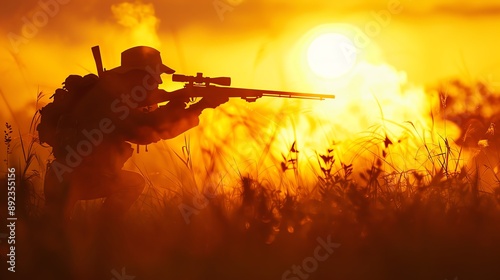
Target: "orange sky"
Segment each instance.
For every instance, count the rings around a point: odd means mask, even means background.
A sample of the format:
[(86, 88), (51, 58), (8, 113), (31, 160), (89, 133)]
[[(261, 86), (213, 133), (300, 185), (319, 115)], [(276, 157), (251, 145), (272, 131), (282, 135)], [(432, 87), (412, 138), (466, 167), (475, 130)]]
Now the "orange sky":
[[(247, 75), (254, 71), (253, 67), (259, 58), (272, 57), (286, 50), (287, 46), (317, 24), (347, 23), (363, 29), (373, 18), (371, 13), (386, 9), (389, 1), (349, 1), (343, 4), (336, 1), (266, 1), (220, 0), (220, 8), (231, 7), (220, 18), (212, 0), (182, 1), (142, 1), (151, 5), (151, 11), (143, 11), (142, 19), (145, 29), (156, 29), (157, 37), (142, 40), (131, 27), (135, 23), (117, 19), (117, 5), (126, 1), (107, 1), (47, 0), (43, 1), (8, 1), (2, 9), (0, 18), (2, 35), (0, 57), (1, 89), (5, 92), (10, 103), (19, 103), (8, 93), (22, 91), (22, 97), (40, 88), (49, 91), (59, 84), (66, 74), (94, 71), (89, 49), (93, 45), (101, 45), (107, 67), (114, 67), (118, 62), (119, 52), (128, 47), (143, 42), (159, 46), (166, 62), (179, 71), (194, 72), (198, 69), (224, 75), (231, 75), (242, 84), (249, 84)], [(500, 29), (500, 4), (493, 0), (472, 2), (461, 1), (401, 1), (402, 13), (392, 15), (390, 23), (371, 39), (374, 46), (379, 47), (380, 58), (397, 69), (407, 71), (410, 81), (420, 84), (433, 82), (446, 77), (469, 74), (473, 77), (489, 76), (500, 79), (500, 75), (496, 69), (500, 62), (494, 51), (500, 49), (500, 40), (495, 32)], [(47, 23), (40, 27), (32, 38), (13, 45), (10, 34), (22, 35), (25, 19), (33, 21), (38, 11), (44, 11), (41, 3), (56, 3), (58, 11), (48, 17)], [(247, 64), (238, 64), (242, 69), (235, 71), (234, 60)], [(236, 76), (240, 70), (242, 76)], [(258, 85), (267, 86), (254, 81)]]
[[(362, 29), (374, 19), (372, 13), (384, 10), (391, 1), (349, 1), (343, 4), (336, 1), (253, 1), (231, 0), (218, 2), (221, 8), (230, 7), (220, 18), (212, 1), (206, 0), (169, 2), (159, 1), (142, 1), (152, 9), (138, 16), (146, 32), (155, 31), (156, 35), (144, 39), (137, 35), (142, 30), (133, 30), (137, 22), (117, 19), (117, 5), (126, 1), (90, 1), (70, 0), (48, 1), (8, 1), (2, 9), (0, 18), (2, 35), (0, 57), (1, 89), (7, 97), (8, 102), (15, 106), (39, 89), (50, 91), (60, 83), (66, 74), (94, 71), (89, 48), (97, 44), (101, 45), (106, 66), (113, 67), (119, 63), (119, 53), (125, 48), (142, 43), (155, 45), (161, 49), (165, 61), (179, 72), (194, 72), (200, 70), (216, 75), (232, 75), (234, 81), (242, 85), (266, 86), (266, 83), (250, 80), (255, 71), (255, 65), (262, 60), (277, 56), (310, 29), (320, 24), (347, 23)], [(472, 3), (464, 1), (460, 4), (456, 1), (401, 1), (402, 12), (391, 16), (391, 22), (372, 38), (372, 46), (376, 46), (380, 54), (375, 60), (383, 60), (397, 69), (407, 72), (410, 81), (419, 84), (427, 84), (451, 76), (489, 77), (494, 80), (500, 80), (500, 73), (496, 69), (500, 62), (495, 51), (500, 49), (500, 42), (496, 33), (500, 28), (500, 5), (492, 0)], [(31, 38), (12, 44), (12, 34), (22, 35), (26, 20), (33, 22), (34, 18), (43, 8), (40, 3), (56, 3), (56, 10)], [(274, 69), (283, 66), (275, 64)], [(239, 68), (235, 70), (235, 60)]]
[[(377, 107), (372, 95), (361, 92), (365, 87), (380, 88), (379, 102), (387, 108), (387, 114), (403, 121), (412, 116), (412, 111), (406, 108), (425, 106), (418, 89), (450, 77), (485, 80), (500, 87), (500, 56), (496, 53), (500, 48), (500, 4), (493, 0), (471, 2), (463, 1), (326, 1), (242, 0), (150, 1), (132, 2), (112, 0), (50, 0), (30, 1), (9, 1), (3, 4), (0, 19), (0, 45), (0, 88), (5, 100), (0, 101), (0, 121), (14, 122), (9, 108), (15, 111), (24, 110), (26, 120), (33, 114), (34, 106), (25, 107), (27, 103), (34, 102), (37, 91), (53, 92), (68, 74), (85, 74), (96, 71), (90, 49), (94, 45), (100, 45), (105, 67), (112, 68), (119, 65), (120, 51), (136, 45), (150, 45), (161, 50), (164, 62), (179, 73), (192, 74), (201, 71), (210, 76), (232, 76), (233, 86), (315, 92), (329, 92), (337, 94), (337, 99), (320, 105), (302, 104), (301, 113), (318, 119), (329, 111), (354, 113), (356, 124), (350, 126), (363, 131), (369, 124), (369, 119), (373, 118), (359, 102), (367, 101), (369, 108)], [(355, 74), (330, 81), (317, 81), (299, 60), (306, 50), (305, 44), (308, 32), (321, 25), (326, 25), (341, 31), (350, 30), (365, 31), (368, 25), (376, 23), (380, 28), (360, 51)], [(388, 10), (391, 5), (400, 6), (401, 12), (391, 13), (389, 22), (377, 23), (375, 14)], [(258, 105), (268, 108), (276, 107), (284, 101), (260, 100)], [(165, 76), (164, 88), (173, 89), (182, 86), (168, 81)], [(33, 23), (38, 20), (38, 26), (31, 30), (26, 22)], [(391, 107), (390, 100), (398, 100), (398, 107)], [(402, 86), (413, 87), (413, 91), (401, 91)], [(330, 135), (334, 132), (324, 130), (320, 133)], [(336, 131), (343, 131), (341, 124)]]

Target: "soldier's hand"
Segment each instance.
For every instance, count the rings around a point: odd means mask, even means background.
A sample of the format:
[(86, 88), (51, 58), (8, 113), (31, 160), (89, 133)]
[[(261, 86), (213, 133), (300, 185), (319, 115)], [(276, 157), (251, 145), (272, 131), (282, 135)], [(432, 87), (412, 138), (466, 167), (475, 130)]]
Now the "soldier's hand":
[(215, 96), (206, 97), (202, 98), (197, 104), (199, 104), (198, 106), (202, 107), (203, 108), (215, 108), (222, 104), (223, 104), (229, 101), (229, 98), (225, 96), (221, 96), (213, 95)]
[(170, 100), (168, 104), (170, 108), (171, 107), (185, 108), (187, 103), (189, 103), (189, 97), (180, 97), (178, 98), (177, 98)]

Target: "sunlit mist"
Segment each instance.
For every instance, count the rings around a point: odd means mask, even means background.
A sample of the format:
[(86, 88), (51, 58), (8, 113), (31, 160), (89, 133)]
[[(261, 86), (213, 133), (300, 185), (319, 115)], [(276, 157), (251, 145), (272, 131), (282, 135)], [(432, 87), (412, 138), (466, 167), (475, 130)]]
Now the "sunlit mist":
[[(376, 279), (499, 279), (498, 256), (500, 249), (500, 50), (500, 5), (498, 0), (442, 1), (210, 0), (172, 1), (146, 0), (25, 0), (3, 2), (0, 15), (0, 123), (5, 141), (0, 150), (0, 188), (10, 199), (0, 199), (0, 253), (15, 265), (18, 279), (253, 279)], [(124, 91), (135, 88), (144, 62), (159, 65), (158, 52), (147, 47), (158, 49), (165, 67), (149, 92), (159, 95), (158, 89), (192, 94), (192, 89), (213, 93), (202, 87), (225, 87), (205, 82), (179, 82), (171, 73), (231, 78), (231, 87), (286, 92), (283, 96), (252, 99), (189, 96), (148, 106), (131, 103)], [(103, 115), (111, 95), (119, 95), (125, 119), (119, 131)], [(64, 103), (54, 115), (48, 114), (51, 144), (35, 129), (41, 121), (42, 109), (57, 99)], [(62, 155), (79, 159), (62, 178), (54, 170)], [(124, 76), (124, 56), (135, 70)], [(287, 98), (295, 93), (308, 93), (311, 99)], [(145, 51), (126, 56), (121, 52), (132, 49)], [(70, 144), (87, 153), (69, 153)], [(94, 47), (99, 45), (101, 65)], [(131, 111), (136, 118), (126, 119)], [(91, 127), (99, 120), (99, 129)]]
[(320, 35), (313, 40), (307, 50), (307, 57), (309, 66), (313, 72), (319, 76), (327, 79), (330, 78), (338, 78), (352, 70), (356, 62), (356, 49), (352, 41), (343, 35), (332, 33), (328, 33)]
[(125, 3), (116, 4), (111, 6), (111, 10), (118, 23), (124, 27), (130, 34), (132, 40), (131, 44), (141, 45), (145, 45), (157, 48), (161, 46), (160, 38), (158, 38), (157, 31), (160, 20), (156, 17), (153, 3), (147, 4), (143, 4), (139, 2), (134, 3), (124, 2)]

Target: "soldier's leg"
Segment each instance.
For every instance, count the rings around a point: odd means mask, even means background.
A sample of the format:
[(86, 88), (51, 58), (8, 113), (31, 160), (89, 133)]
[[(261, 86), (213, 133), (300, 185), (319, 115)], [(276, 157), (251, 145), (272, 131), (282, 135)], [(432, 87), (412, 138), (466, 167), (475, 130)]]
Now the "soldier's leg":
[(97, 275), (109, 275), (109, 271), (110, 267), (116, 267), (120, 264), (119, 257), (120, 248), (126, 240), (126, 224), (123, 219), (124, 215), (141, 194), (145, 184), (141, 175), (130, 171), (119, 171), (112, 174), (88, 174), (86, 187), (85, 198), (90, 199), (97, 196), (105, 195), (105, 200), (103, 204), (98, 218), (95, 220), (96, 224), (95, 230), (90, 234), (93, 242), (89, 247), (90, 251), (89, 256), (92, 256), (90, 263)]
[(142, 192), (145, 186), (145, 182), (142, 176), (134, 172), (121, 170), (114, 173), (104, 173), (96, 171), (92, 172), (79, 172), (72, 177), (73, 188), (77, 190), (77, 198), (84, 200), (101, 198), (106, 197), (102, 207), (101, 218), (104, 220), (112, 220), (121, 218), (138, 198)]
[(145, 186), (145, 180), (140, 174), (133, 172), (121, 170), (115, 178), (115, 186), (112, 190), (112, 193), (106, 198), (102, 208), (103, 219), (121, 219), (126, 212), (139, 197), (143, 191)]
[(45, 208), (45, 213), (53, 222), (64, 223), (69, 221), (72, 210), (78, 198), (75, 195), (71, 190), (71, 183), (66, 176), (62, 181), (58, 178), (53, 169), (49, 167), (45, 175), (44, 184)]

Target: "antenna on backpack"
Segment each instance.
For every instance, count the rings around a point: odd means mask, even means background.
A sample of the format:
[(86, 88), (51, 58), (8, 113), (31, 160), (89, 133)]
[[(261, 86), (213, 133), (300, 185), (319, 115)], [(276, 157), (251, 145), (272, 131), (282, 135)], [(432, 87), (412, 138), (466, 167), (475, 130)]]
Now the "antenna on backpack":
[(101, 77), (104, 72), (104, 70), (101, 55), (99, 46), (98, 45), (91, 48), (95, 62), (97, 69), (98, 76)]

